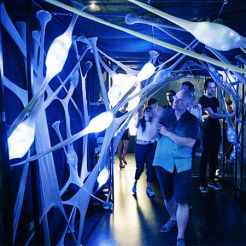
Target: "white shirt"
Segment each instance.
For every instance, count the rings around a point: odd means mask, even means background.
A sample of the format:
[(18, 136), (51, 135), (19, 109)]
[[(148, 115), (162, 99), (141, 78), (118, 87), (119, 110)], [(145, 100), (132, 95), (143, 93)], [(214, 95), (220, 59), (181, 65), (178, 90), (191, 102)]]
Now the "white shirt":
[(149, 131), (151, 123), (150, 122), (146, 122), (146, 126), (145, 131), (142, 131), (142, 128), (140, 122), (139, 125), (137, 128), (136, 138), (137, 140), (146, 141), (152, 141), (153, 139), (149, 137)]

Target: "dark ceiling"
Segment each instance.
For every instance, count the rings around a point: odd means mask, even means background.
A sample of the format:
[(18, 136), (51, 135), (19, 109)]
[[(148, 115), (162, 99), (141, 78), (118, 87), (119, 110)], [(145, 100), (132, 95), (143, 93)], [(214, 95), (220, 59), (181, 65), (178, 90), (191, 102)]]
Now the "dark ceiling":
[[(166, 42), (179, 46), (183, 48), (194, 39), (192, 35), (182, 30), (175, 29), (176, 26), (170, 22), (157, 16), (126, 0), (80, 0), (79, 2), (86, 7), (85, 12), (114, 24), (128, 28)], [(159, 1), (155, 0), (141, 0), (141, 2), (152, 6), (177, 17), (192, 21), (214, 21), (216, 20), (233, 29), (243, 36), (246, 36), (246, 7), (245, 0), (191, 0), (189, 1), (179, 0)], [(131, 64), (138, 62), (145, 62), (149, 57), (149, 50), (155, 50), (160, 53), (159, 60), (164, 61), (174, 55), (175, 52), (146, 41), (121, 31), (103, 25), (80, 16), (75, 27), (74, 32), (77, 36), (84, 35), (87, 37), (98, 37), (98, 47), (110, 56), (118, 60)], [(71, 18), (71, 13), (44, 1), (35, 0), (31, 1), (32, 23), (32, 29), (39, 28), (35, 15), (36, 11), (43, 9), (50, 11), (53, 15), (53, 21), (47, 27), (47, 33), (51, 40), (63, 32), (70, 22)], [(8, 1), (6, 3), (7, 7), (11, 12), (13, 18), (25, 19), (28, 14), (28, 1)], [(172, 28), (165, 28), (173, 37), (165, 33), (154, 26), (143, 24), (137, 24), (129, 25), (125, 23), (125, 17), (129, 14), (133, 14), (138, 16), (142, 19), (165, 25), (169, 25)], [(227, 52), (223, 52), (233, 63), (235, 56), (241, 52), (239, 48)], [(213, 58), (211, 53), (205, 49), (204, 45), (200, 44), (194, 50), (198, 53), (205, 53)], [(72, 6), (72, 1), (68, 1), (62, 0), (63, 3)], [(92, 3), (95, 3), (95, 7), (92, 7)]]

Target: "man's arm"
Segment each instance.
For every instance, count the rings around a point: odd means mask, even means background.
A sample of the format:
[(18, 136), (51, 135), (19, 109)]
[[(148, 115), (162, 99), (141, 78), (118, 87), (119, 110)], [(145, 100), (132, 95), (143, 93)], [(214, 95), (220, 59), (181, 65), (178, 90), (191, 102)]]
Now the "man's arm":
[[(218, 109), (217, 107), (217, 111), (218, 113), (213, 112), (213, 111), (209, 106), (208, 108), (204, 108), (204, 110), (207, 114), (209, 117), (213, 118), (224, 119), (226, 118), (226, 114), (222, 114), (219, 107)], [(229, 119), (230, 118), (235, 117), (235, 112), (234, 112), (230, 114), (228, 114)]]
[(194, 145), (196, 140), (192, 138), (185, 137), (181, 137), (167, 130), (163, 125), (159, 124), (157, 126), (157, 131), (162, 135), (168, 137), (178, 145), (186, 147), (193, 148)]

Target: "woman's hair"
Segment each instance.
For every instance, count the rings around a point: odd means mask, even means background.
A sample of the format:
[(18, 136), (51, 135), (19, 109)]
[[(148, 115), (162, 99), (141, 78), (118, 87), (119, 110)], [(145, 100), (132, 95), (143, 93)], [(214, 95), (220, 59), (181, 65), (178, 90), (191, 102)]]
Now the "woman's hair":
[[(144, 132), (146, 128), (146, 122), (144, 112), (148, 111), (149, 112), (153, 112), (153, 111), (152, 107), (148, 106), (144, 108), (143, 114), (139, 122), (140, 122), (141, 128), (142, 128), (142, 132)], [(152, 116), (150, 119), (150, 123), (152, 120)]]
[(147, 106), (150, 106), (154, 104), (158, 104), (158, 102), (156, 98), (150, 98), (147, 102)]

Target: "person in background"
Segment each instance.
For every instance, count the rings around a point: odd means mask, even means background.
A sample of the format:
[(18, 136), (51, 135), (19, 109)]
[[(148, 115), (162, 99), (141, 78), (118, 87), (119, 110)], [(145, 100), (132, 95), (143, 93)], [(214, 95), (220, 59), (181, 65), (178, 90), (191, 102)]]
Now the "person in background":
[[(222, 185), (215, 180), (216, 174), (216, 169), (218, 165), (218, 156), (221, 140), (221, 129), (219, 119), (226, 118), (226, 114), (222, 114), (220, 108), (219, 102), (216, 96), (216, 83), (211, 79), (207, 79), (204, 84), (204, 89), (205, 93), (199, 100), (200, 105), (201, 103), (203, 114), (203, 120), (201, 126), (201, 136), (202, 140), (203, 148), (200, 161), (200, 191), (203, 193), (208, 193), (208, 188), (213, 188), (214, 190), (218, 190), (222, 189)], [(207, 165), (209, 162), (209, 181), (207, 184), (206, 175)], [(227, 115), (230, 117), (234, 117), (236, 113), (232, 113)]]
[[(233, 150), (233, 144), (228, 141), (227, 137), (227, 133), (228, 125), (227, 121), (224, 121), (223, 124), (223, 153), (227, 162), (230, 162), (230, 156)], [(232, 105), (232, 100), (229, 98), (225, 98), (225, 100), (227, 111), (230, 114), (234, 112)], [(232, 121), (233, 126), (234, 124), (235, 119), (232, 119), (233, 123)]]
[[(202, 119), (202, 109), (200, 104), (195, 102), (194, 100), (192, 104), (193, 105), (190, 105), (189, 109), (188, 109), (190, 113), (191, 113), (195, 116), (201, 121)], [(181, 88), (179, 89), (182, 89), (187, 90), (191, 92), (195, 100), (195, 94), (194, 96), (195, 91), (195, 87), (194, 86), (191, 82), (187, 81), (186, 81), (181, 84)]]
[(172, 108), (173, 101), (173, 97), (177, 94), (176, 93), (174, 90), (170, 90), (166, 92), (166, 99), (168, 103), (168, 104), (163, 106), (163, 108), (168, 109), (168, 108)]
[[(117, 152), (118, 157), (119, 161), (119, 164), (120, 168), (125, 168), (125, 165), (127, 165), (127, 162), (125, 158), (128, 151), (129, 141), (129, 129), (126, 129), (124, 132), (118, 145)], [(127, 103), (116, 113), (116, 117), (120, 117), (127, 113), (128, 111), (126, 110), (128, 106), (128, 103)]]
[(165, 206), (171, 218), (162, 226), (161, 231), (167, 233), (177, 227), (178, 228), (177, 241), (177, 246), (185, 246), (184, 235), (189, 217), (189, 208), (188, 203), (190, 202), (191, 192), (191, 179), (192, 157), (192, 149), (199, 135), (200, 121), (186, 109), (193, 103), (193, 95), (187, 90), (180, 90), (174, 97), (173, 106), (169, 109), (162, 109), (158, 111), (151, 124), (150, 133), (153, 138), (157, 134), (159, 134), (153, 165), (155, 168), (157, 177), (164, 200)]
[(156, 111), (158, 107), (158, 102), (156, 98), (150, 98), (147, 102), (147, 106), (152, 107), (153, 111)]
[(143, 115), (141, 118), (141, 114), (140, 110), (137, 114), (136, 123), (135, 125), (137, 129), (136, 137), (135, 156), (136, 164), (135, 181), (132, 190), (133, 194), (137, 194), (137, 182), (139, 179), (144, 169), (145, 164), (146, 164), (147, 174), (147, 185), (146, 192), (149, 197), (151, 197), (155, 196), (155, 194), (152, 190), (151, 186), (153, 179), (154, 170), (152, 164), (155, 152), (155, 145), (153, 140), (152, 142), (152, 139), (149, 135), (149, 130), (153, 116), (153, 108), (151, 107), (146, 107), (143, 111)]

